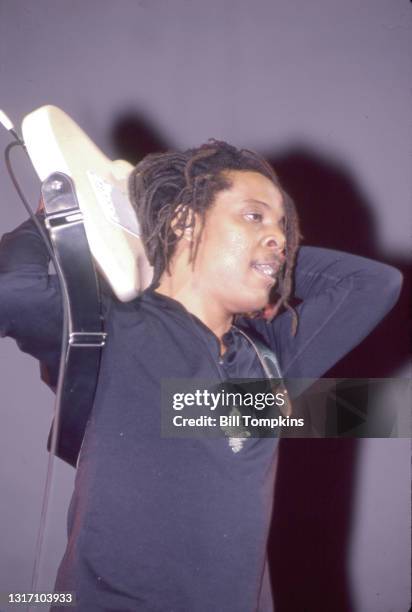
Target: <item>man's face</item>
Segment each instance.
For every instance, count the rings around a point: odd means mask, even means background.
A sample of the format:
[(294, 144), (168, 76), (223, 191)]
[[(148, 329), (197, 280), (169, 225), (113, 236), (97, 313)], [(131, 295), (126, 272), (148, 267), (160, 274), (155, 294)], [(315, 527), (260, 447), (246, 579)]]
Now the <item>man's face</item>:
[(262, 309), (267, 304), (270, 290), (276, 282), (275, 277), (284, 260), (283, 250), (285, 246), (283, 197), (279, 189), (267, 178), (258, 172), (250, 171), (228, 171), (224, 174), (229, 178), (232, 185), (229, 189), (219, 192), (211, 206), (206, 213), (205, 223), (195, 263), (196, 286), (202, 293), (232, 314)]

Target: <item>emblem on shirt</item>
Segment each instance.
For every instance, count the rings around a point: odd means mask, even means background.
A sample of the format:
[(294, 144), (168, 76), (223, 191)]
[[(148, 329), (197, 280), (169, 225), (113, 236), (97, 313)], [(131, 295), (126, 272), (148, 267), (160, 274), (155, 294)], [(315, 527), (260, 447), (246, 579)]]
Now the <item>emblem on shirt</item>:
[(249, 431), (246, 427), (241, 425), (242, 421), (242, 416), (237, 407), (233, 407), (228, 417), (228, 424), (220, 427), (228, 439), (229, 448), (236, 454), (242, 450), (245, 442), (251, 435)]

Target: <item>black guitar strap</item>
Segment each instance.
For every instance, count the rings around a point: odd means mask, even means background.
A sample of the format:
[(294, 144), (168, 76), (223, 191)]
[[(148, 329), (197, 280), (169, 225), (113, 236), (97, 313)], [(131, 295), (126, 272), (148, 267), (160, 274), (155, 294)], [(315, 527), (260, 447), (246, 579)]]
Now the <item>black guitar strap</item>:
[(275, 353), (265, 344), (256, 338), (255, 337), (251, 337), (242, 330), (235, 326), (238, 331), (246, 338), (254, 349), (259, 359), (267, 379), (282, 385), (282, 391), (285, 398), (285, 404), (280, 410), (284, 416), (290, 416), (292, 413), (292, 406), (291, 401), (284, 383), (282, 373)]
[(99, 369), (102, 348), (105, 342), (106, 335), (103, 331), (100, 297), (98, 282), (83, 223), (83, 216), (77, 201), (74, 185), (68, 176), (57, 171), (42, 183), (42, 193), (45, 209), (45, 222), (63, 277), (62, 297), (68, 301), (68, 345), (62, 348), (65, 352), (65, 371), (60, 406), (57, 410), (48, 439), (48, 450), (51, 450), (52, 441), (54, 437), (54, 451), (57, 456), (75, 467), (77, 462), (87, 422), (92, 409)]

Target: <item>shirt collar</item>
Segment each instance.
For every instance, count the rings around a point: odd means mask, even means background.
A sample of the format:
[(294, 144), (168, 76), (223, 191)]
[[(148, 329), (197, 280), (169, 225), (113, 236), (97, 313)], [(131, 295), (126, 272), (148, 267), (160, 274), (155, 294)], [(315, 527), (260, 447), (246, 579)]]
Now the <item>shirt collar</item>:
[[(190, 324), (194, 326), (194, 332), (202, 337), (203, 340), (206, 341), (215, 354), (216, 358), (220, 358), (220, 343), (218, 338), (214, 332), (208, 327), (195, 315), (189, 312), (183, 304), (175, 299), (155, 291), (153, 288), (149, 287), (142, 294), (140, 299), (144, 302), (168, 311), (176, 316), (182, 317), (191, 322)], [(229, 351), (235, 345), (235, 338), (240, 334), (233, 325), (222, 337), (223, 342)]]

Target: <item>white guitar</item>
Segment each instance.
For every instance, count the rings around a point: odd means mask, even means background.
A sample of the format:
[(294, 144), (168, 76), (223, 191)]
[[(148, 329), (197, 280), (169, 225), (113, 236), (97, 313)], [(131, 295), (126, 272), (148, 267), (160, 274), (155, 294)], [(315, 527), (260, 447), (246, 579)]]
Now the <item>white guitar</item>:
[(22, 131), (27, 151), (39, 178), (43, 181), (56, 171), (63, 172), (73, 180), (79, 205), (83, 215), (84, 224), (90, 249), (98, 269), (108, 281), (116, 296), (122, 301), (131, 300), (150, 284), (152, 277), (152, 269), (147, 260), (141, 239), (139, 223), (128, 198), (127, 181), (133, 167), (129, 162), (122, 160), (110, 160), (72, 119), (60, 109), (51, 105), (41, 107), (27, 115), (22, 122)]

